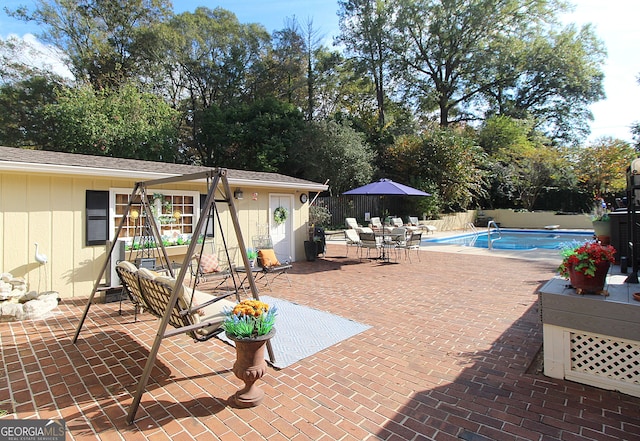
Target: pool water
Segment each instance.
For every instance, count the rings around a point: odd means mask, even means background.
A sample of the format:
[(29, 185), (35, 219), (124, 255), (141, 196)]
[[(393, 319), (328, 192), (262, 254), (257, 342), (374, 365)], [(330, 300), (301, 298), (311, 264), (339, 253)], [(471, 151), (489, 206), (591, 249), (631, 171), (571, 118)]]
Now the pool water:
[[(515, 250), (526, 250), (541, 249), (558, 250), (574, 242), (584, 242), (593, 238), (593, 232), (584, 231), (576, 232), (568, 231), (564, 230), (560, 231), (538, 230), (517, 230), (501, 229), (499, 233), (495, 231), (491, 231), (492, 249)], [(488, 248), (489, 234), (486, 232), (476, 234), (472, 233), (442, 238), (427, 239), (423, 240), (423, 244), (446, 244), (466, 246), (478, 248)]]

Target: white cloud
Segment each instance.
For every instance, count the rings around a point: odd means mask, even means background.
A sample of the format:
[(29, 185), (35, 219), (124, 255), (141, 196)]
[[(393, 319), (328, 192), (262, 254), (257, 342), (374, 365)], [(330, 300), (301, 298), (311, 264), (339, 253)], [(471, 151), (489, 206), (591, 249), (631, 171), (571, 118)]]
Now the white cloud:
[(59, 50), (53, 46), (44, 44), (33, 35), (28, 33), (21, 37), (15, 34), (9, 35), (5, 40), (13, 40), (17, 42), (16, 46), (22, 49), (17, 52), (17, 61), (31, 67), (50, 71), (68, 79), (74, 78), (71, 72), (64, 63), (65, 55)]

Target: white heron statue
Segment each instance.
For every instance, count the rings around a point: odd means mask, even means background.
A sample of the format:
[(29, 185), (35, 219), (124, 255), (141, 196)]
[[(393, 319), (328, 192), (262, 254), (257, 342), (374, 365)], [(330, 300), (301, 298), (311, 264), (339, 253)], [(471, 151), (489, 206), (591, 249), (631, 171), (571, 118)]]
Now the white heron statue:
[[(44, 266), (45, 284), (45, 291), (47, 287), (47, 275), (46, 264), (48, 261), (48, 259), (46, 255), (39, 252), (39, 245), (36, 241), (35, 246), (36, 250), (35, 251), (35, 259), (39, 264), (40, 262), (41, 267)], [(41, 274), (39, 272), (39, 286), (40, 284), (41, 278)]]

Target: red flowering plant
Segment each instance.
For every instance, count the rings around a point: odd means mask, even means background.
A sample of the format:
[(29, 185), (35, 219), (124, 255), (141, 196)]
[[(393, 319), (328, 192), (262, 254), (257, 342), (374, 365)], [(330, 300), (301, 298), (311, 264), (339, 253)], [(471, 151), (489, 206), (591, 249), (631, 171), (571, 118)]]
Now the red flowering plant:
[(575, 271), (579, 272), (589, 277), (594, 277), (597, 269), (597, 264), (604, 262), (614, 263), (616, 250), (612, 245), (603, 245), (596, 241), (590, 241), (563, 248), (561, 252), (563, 260), (558, 269), (560, 275), (565, 278), (569, 279), (569, 270), (572, 266)]

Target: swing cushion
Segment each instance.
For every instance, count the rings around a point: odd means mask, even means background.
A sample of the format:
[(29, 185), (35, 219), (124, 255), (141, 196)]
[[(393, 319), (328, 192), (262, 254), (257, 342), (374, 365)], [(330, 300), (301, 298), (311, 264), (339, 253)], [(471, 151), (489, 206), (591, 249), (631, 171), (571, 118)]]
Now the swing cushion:
[(267, 249), (263, 250), (258, 250), (258, 257), (263, 267), (267, 268), (281, 265), (277, 258), (273, 249)]
[(203, 254), (200, 258), (200, 266), (202, 273), (206, 274), (221, 271), (221, 268), (217, 256), (212, 254)]
[[(210, 333), (218, 331), (226, 317), (224, 313), (226, 309), (232, 310), (236, 304), (226, 299), (222, 299), (211, 304), (207, 305), (192, 312), (189, 316), (191, 323), (195, 324), (212, 321), (211, 325), (198, 329), (196, 332), (201, 335), (207, 335)], [(188, 309), (190, 304), (192, 308), (196, 308), (200, 305), (205, 303), (215, 298), (215, 296), (201, 291), (195, 290), (193, 293), (193, 300), (191, 300), (192, 289), (184, 286), (179, 293), (178, 304), (181, 309)], [(170, 277), (160, 276), (155, 278), (156, 281), (161, 282), (173, 288), (176, 280)]]

